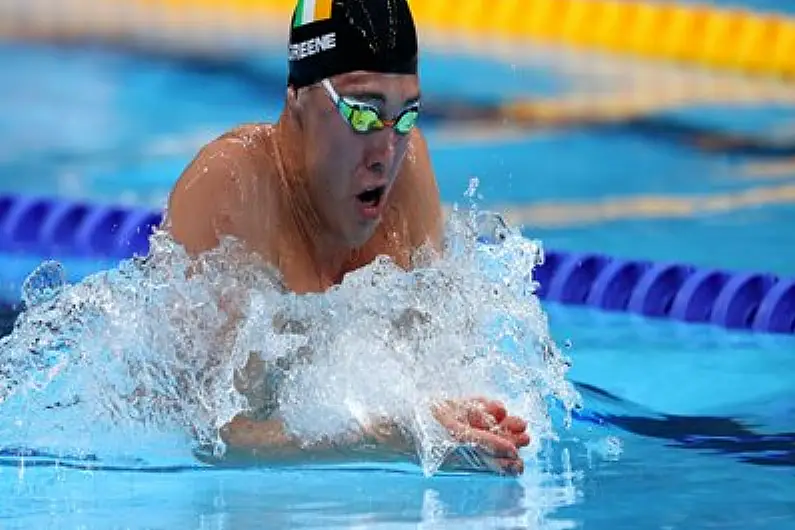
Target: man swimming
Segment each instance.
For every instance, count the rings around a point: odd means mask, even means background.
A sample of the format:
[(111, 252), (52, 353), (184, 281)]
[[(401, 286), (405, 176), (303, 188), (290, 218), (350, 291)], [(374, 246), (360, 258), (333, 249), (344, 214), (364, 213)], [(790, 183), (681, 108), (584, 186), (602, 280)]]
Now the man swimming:
[[(300, 0), (293, 16), (290, 34), (288, 83), (285, 106), (276, 124), (243, 125), (206, 145), (184, 171), (171, 194), (165, 228), (194, 256), (218, 246), (222, 237), (231, 236), (280, 271), (286, 288), (297, 293), (321, 292), (340, 282), (345, 274), (372, 262), (378, 255), (386, 255), (403, 268), (412, 267), (412, 255), (423, 246), (442, 251), (443, 212), (425, 141), (416, 125), (420, 112), (417, 35), (407, 0)], [(518, 450), (530, 442), (523, 419), (509, 415), (502, 404), (481, 398), (463, 402), (445, 402), (434, 409), (434, 417), (461, 443), (470, 444), (487, 468), (498, 473), (519, 474), (524, 468)], [(290, 437), (276, 414), (263, 418), (239, 415), (223, 431), (224, 440), (232, 449), (265, 458), (310, 460), (331, 449), (305, 447)], [(413, 454), (411, 443), (396, 427), (374, 425), (357, 444), (377, 447), (383, 455)], [(338, 454), (357, 447), (333, 448)]]

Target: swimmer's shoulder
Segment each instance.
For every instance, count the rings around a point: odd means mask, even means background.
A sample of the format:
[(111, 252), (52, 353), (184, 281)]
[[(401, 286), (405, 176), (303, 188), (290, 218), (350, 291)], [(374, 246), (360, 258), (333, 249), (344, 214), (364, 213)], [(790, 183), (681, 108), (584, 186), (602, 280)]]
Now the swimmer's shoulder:
[(232, 129), (203, 146), (181, 174), (170, 195), (165, 226), (175, 240), (182, 244), (189, 253), (196, 254), (216, 247), (223, 235), (246, 239), (246, 226), (251, 224), (251, 215), (262, 192), (258, 183), (263, 172), (271, 172), (273, 163), (269, 160), (267, 144), (271, 126), (264, 124), (247, 124)]
[(250, 155), (255, 157), (260, 156), (265, 152), (270, 154), (269, 144), (271, 140), (271, 136), (274, 132), (274, 125), (269, 123), (247, 123), (236, 126), (223, 134), (217, 139), (220, 141), (227, 141), (240, 144)]

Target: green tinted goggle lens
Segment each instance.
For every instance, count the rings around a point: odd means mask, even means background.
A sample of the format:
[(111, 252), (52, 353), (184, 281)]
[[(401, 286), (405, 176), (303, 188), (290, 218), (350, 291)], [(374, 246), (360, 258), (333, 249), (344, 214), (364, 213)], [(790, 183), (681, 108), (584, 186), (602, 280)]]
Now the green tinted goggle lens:
[(393, 127), (398, 134), (408, 134), (416, 124), (419, 117), (419, 109), (416, 107), (412, 107), (403, 111), (396, 120), (383, 120), (376, 109), (363, 105), (352, 105), (342, 101), (340, 106), (344, 117), (355, 131), (361, 133), (365, 133), (380, 130), (387, 126)]

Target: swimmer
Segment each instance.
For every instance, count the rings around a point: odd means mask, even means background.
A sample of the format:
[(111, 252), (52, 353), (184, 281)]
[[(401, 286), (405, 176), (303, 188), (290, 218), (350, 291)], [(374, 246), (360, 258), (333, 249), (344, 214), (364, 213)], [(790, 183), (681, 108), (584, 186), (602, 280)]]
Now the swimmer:
[[(247, 124), (227, 132), (203, 147), (185, 170), (170, 195), (165, 228), (193, 257), (218, 246), (222, 237), (231, 236), (280, 272), (285, 288), (296, 293), (322, 292), (339, 283), (348, 273), (384, 254), (406, 270), (412, 266), (412, 255), (421, 247), (442, 251), (443, 211), (426, 143), (417, 125), (421, 111), (418, 75), (418, 46), (414, 22), (407, 0), (301, 0), (293, 14), (289, 40), (289, 69), (285, 104), (276, 124)], [(445, 401), (433, 409), (434, 418), (459, 442), (470, 448), (454, 467), (483, 467), (492, 472), (515, 475), (524, 471), (518, 450), (529, 443), (526, 421), (509, 414), (501, 403), (478, 397), (460, 402)], [(221, 431), (228, 448), (264, 460), (315, 461), (352, 454), (397, 458), (416, 453), (411, 441), (397, 426), (375, 424), (347, 447), (306, 447), (289, 435), (275, 412), (264, 417), (238, 416)]]

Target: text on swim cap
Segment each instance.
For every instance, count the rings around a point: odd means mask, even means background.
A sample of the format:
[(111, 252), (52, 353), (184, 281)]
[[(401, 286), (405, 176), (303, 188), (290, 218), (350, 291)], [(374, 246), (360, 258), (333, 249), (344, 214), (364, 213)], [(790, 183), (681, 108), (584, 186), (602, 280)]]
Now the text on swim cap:
[(336, 33), (332, 32), (321, 36), (312, 38), (302, 42), (289, 45), (289, 61), (299, 60), (336, 47)]

